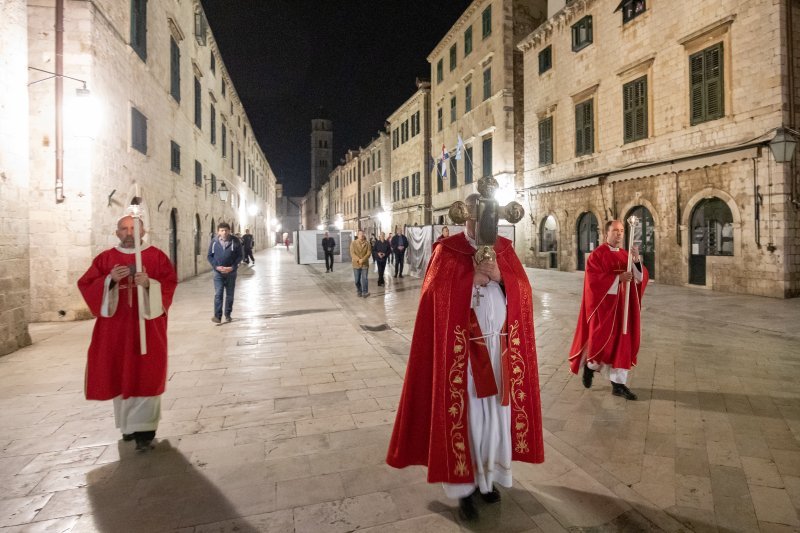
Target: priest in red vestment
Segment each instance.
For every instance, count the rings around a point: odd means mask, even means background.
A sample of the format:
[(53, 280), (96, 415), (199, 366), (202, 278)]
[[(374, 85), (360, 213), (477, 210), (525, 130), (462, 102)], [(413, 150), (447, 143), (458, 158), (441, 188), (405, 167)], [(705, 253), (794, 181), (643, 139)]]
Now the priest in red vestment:
[[(127, 215), (118, 221), (116, 234), (120, 241), (117, 247), (104, 251), (94, 259), (91, 266), (78, 282), (79, 289), (96, 320), (89, 349), (85, 380), (85, 397), (90, 400), (113, 400), (116, 425), (122, 430), (124, 440), (135, 440), (137, 449), (144, 450), (150, 448), (160, 417), (160, 397), (165, 389), (167, 366), (167, 315), (177, 284), (177, 275), (168, 257), (160, 250), (152, 246), (142, 245), (142, 272), (135, 272), (134, 239), (134, 219)], [(137, 286), (144, 287), (145, 323), (147, 354), (141, 355), (140, 350)], [(142, 225), (141, 236), (145, 233)]]
[[(498, 237), (494, 247), (496, 261), (476, 263), (475, 220), (467, 220), (467, 231), (436, 242), (423, 284), (403, 389), (387, 456), (387, 463), (397, 469), (412, 465), (427, 465), (429, 482), (443, 482), (447, 497), (458, 498), (462, 514), (469, 519), (477, 518), (477, 511), (472, 502), (472, 495), (477, 489), (487, 503), (499, 501), (500, 495), (493, 483), (511, 487), (511, 460), (538, 463), (543, 462), (543, 444), (537, 361), (533, 322), (532, 291), (525, 271), (508, 239)], [(478, 195), (471, 195), (466, 202), (474, 207)]]
[[(633, 246), (631, 252), (633, 263), (632, 271), (628, 273), (628, 252), (622, 248), (625, 230), (622, 222), (615, 220), (606, 223), (606, 241), (589, 255), (586, 265), (583, 297), (577, 327), (569, 356), (570, 370), (576, 374), (583, 368), (583, 383), (586, 388), (591, 388), (594, 372), (600, 371), (609, 378), (612, 384), (612, 394), (636, 401), (637, 397), (626, 385), (629, 371), (636, 364), (640, 341), (640, 314), (642, 297), (649, 278), (647, 269), (641, 264), (637, 246)], [(625, 303), (625, 283), (631, 283), (628, 304), (628, 322), (627, 333), (623, 333), (623, 322)]]

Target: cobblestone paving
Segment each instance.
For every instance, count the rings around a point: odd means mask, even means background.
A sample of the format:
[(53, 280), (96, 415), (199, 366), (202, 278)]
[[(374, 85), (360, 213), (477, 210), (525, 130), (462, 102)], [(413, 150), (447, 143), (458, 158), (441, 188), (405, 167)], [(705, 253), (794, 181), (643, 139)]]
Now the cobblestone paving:
[(566, 358), (577, 314), (582, 275), (530, 269), (535, 296), (535, 314), (545, 426), (546, 463), (537, 466), (514, 463), (515, 482), (499, 506), (483, 507), (480, 523), (463, 524), (439, 486), (426, 484), (424, 468), (390, 469), (383, 461), (401, 385), (421, 282), (413, 278), (390, 279), (384, 289), (370, 272), (371, 297), (356, 298), (349, 266), (337, 264), (335, 273), (325, 274), (323, 266), (297, 266), (284, 250), (260, 252), (255, 268), (241, 268), (232, 323), (218, 327), (210, 322), (212, 289), (209, 275), (180, 284), (170, 318), (170, 371), (156, 450), (138, 455), (114, 427), (111, 403), (86, 402), (82, 394), (85, 358), (92, 322), (33, 325), (34, 345), (0, 359), (0, 531), (133, 531), (343, 532), (357, 529), (376, 532), (503, 531), (799, 531), (800, 527), (800, 300), (782, 301), (652, 284), (645, 298), (643, 348), (629, 385), (641, 398), (635, 403), (611, 396), (609, 385), (598, 378), (588, 392), (568, 370)]

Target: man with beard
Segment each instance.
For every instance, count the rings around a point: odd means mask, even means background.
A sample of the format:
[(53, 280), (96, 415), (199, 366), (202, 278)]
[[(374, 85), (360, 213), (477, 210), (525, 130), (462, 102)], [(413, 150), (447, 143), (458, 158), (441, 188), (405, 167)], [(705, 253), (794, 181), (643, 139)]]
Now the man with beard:
[[(177, 284), (177, 275), (168, 257), (160, 250), (152, 246), (144, 245), (141, 251), (143, 272), (136, 272), (134, 250), (136, 225), (133, 217), (125, 216), (118, 221), (116, 235), (121, 240), (117, 247), (104, 251), (94, 259), (91, 266), (78, 282), (79, 289), (96, 320), (89, 349), (85, 380), (85, 395), (88, 400), (113, 400), (116, 426), (122, 431), (124, 441), (136, 440), (136, 450), (142, 451), (149, 449), (154, 438), (161, 412), (160, 398), (165, 389), (167, 365), (167, 315)], [(143, 310), (147, 345), (146, 354), (141, 353), (139, 330), (140, 310), (138, 304), (137, 287), (144, 289)], [(142, 225), (139, 236), (144, 236), (145, 231)]]

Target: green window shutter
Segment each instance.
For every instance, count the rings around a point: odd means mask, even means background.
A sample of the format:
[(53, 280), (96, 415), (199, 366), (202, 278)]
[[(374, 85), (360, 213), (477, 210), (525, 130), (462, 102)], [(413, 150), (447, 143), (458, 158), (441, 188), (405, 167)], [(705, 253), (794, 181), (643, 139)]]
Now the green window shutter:
[(706, 103), (706, 120), (713, 120), (724, 116), (723, 69), (722, 43), (719, 44), (704, 51), (704, 58), (705, 66), (704, 75)]
[(593, 143), (593, 100), (589, 100), (576, 106), (575, 111), (575, 150), (576, 156), (591, 154), (594, 150)]
[(593, 122), (593, 100), (590, 100), (585, 103), (583, 111), (584, 142), (585, 153), (590, 154), (594, 152), (594, 146), (593, 139), (594, 135)]
[(552, 133), (552, 117), (548, 117), (548, 118), (539, 122), (539, 161), (540, 165), (552, 164), (553, 160)]
[(636, 94), (635, 134), (637, 139), (647, 138), (647, 77), (641, 79), (635, 84)]
[(624, 142), (626, 143), (638, 140), (647, 137), (648, 133), (647, 128), (647, 79), (646, 76), (623, 85), (623, 110)]
[(704, 56), (703, 51), (690, 56), (690, 106), (691, 124), (693, 125), (705, 121), (705, 113), (703, 107), (704, 78), (703, 74), (704, 70)]

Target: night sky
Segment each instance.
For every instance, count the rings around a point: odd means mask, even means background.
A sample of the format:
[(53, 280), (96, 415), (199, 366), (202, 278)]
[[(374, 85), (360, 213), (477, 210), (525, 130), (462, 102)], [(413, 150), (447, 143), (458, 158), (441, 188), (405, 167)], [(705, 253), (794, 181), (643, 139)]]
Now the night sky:
[(333, 123), (333, 154), (335, 167), (347, 149), (366, 146), (383, 126), (386, 118), (414, 93), (416, 77), (430, 79), (430, 66), (425, 59), (472, 0), (202, 0), (208, 20), (227, 68), (265, 154), (287, 195), (302, 195), (308, 190), (310, 167), (310, 120), (318, 117), (320, 107)]

